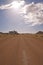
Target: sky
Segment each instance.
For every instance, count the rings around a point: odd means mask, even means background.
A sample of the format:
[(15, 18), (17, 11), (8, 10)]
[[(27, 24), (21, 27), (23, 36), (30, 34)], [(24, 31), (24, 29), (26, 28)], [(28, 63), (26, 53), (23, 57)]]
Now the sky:
[(38, 31), (43, 31), (43, 0), (0, 0), (0, 32), (4, 32), (13, 31), (15, 30), (21, 33), (34, 33)]

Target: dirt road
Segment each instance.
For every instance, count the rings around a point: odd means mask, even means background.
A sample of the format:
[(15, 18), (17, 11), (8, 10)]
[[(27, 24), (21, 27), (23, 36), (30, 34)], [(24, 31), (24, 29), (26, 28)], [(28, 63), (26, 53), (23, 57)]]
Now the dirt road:
[(0, 39), (0, 65), (43, 65), (43, 40), (32, 37), (23, 35), (16, 35), (18, 36), (14, 36), (10, 38), (8, 38)]

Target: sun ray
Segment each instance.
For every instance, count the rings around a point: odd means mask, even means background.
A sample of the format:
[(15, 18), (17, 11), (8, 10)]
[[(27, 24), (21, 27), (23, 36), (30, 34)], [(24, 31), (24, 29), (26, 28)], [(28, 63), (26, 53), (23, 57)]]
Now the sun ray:
[(12, 7), (12, 8), (16, 9), (20, 9), (24, 4), (24, 1), (15, 1), (11, 3)]
[(19, 9), (20, 7), (20, 3), (18, 1), (14, 1), (13, 3), (12, 1), (12, 8)]

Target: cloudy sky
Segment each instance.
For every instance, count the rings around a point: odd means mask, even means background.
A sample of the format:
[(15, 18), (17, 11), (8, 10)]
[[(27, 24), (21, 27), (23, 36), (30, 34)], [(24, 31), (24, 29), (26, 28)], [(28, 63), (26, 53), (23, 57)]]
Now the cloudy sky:
[(3, 32), (7, 32), (11, 30), (15, 30), (22, 33), (24, 32), (26, 33), (30, 32), (28, 33), (33, 33), (38, 31), (40, 31), (38, 30), (43, 31), (43, 0), (0, 0), (0, 33), (2, 31)]

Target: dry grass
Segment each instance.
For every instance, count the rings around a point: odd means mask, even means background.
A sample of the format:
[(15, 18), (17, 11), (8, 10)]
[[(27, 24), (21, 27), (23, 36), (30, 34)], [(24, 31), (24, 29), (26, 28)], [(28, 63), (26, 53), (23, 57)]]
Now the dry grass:
[(9, 38), (22, 35), (23, 36), (29, 37), (32, 38), (43, 38), (43, 34), (17, 34), (19, 35), (15, 34), (0, 34), (0, 38)]

